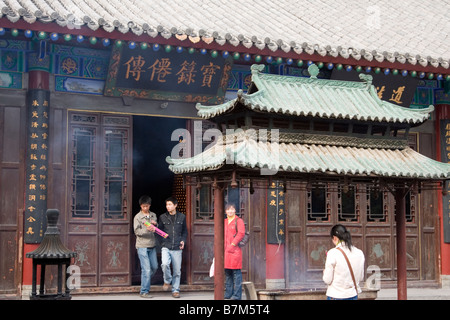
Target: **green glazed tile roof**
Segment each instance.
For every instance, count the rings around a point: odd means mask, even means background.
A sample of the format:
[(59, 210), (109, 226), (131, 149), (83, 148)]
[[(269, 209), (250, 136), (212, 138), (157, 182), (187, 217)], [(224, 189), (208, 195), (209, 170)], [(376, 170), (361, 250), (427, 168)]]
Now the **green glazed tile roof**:
[[(257, 169), (267, 168), (283, 172), (314, 173), (325, 173), (346, 175), (411, 178), (430, 180), (450, 178), (450, 164), (442, 163), (426, 157), (406, 146), (402, 148), (386, 148), (347, 146), (343, 146), (337, 143), (332, 145), (324, 143), (309, 144), (305, 143), (275, 143), (260, 141), (247, 130), (218, 139), (216, 144), (202, 153), (188, 159), (174, 159), (167, 157), (166, 161), (170, 164), (168, 168), (176, 174), (191, 173), (203, 171), (216, 170), (227, 164), (234, 164), (247, 169)], [(226, 141), (235, 141), (227, 144)]]
[(266, 74), (261, 72), (262, 68), (257, 65), (252, 65), (252, 83), (259, 91), (249, 94), (245, 94), (240, 91), (237, 98), (220, 105), (208, 106), (197, 104), (198, 115), (206, 119), (211, 118), (232, 110), (239, 102), (253, 110), (297, 116), (311, 116), (321, 118), (398, 123), (420, 124), (428, 119), (429, 115), (435, 109), (431, 105), (425, 109), (410, 109), (386, 102), (379, 98), (369, 76), (361, 74), (362, 82), (317, 79), (312, 71), (310, 78)]

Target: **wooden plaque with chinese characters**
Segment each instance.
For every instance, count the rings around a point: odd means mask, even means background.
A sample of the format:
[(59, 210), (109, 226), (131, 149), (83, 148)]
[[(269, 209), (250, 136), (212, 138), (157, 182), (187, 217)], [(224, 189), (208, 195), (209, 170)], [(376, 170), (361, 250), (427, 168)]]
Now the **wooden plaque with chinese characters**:
[(28, 96), (28, 103), (31, 111), (28, 116), (27, 127), (28, 125), (27, 133), (28, 137), (27, 148), (26, 189), (25, 210), (25, 226), (24, 239), (25, 243), (40, 243), (43, 237), (46, 227), (46, 219), (45, 214), (47, 207), (47, 181), (48, 159), (48, 134), (49, 128), (48, 124), (49, 116), (49, 92), (44, 90), (37, 89), (35, 90), (30, 90)]
[[(443, 237), (445, 243), (450, 243), (450, 190), (450, 181), (446, 180), (444, 187), (447, 192), (443, 194)], [(450, 163), (450, 120), (446, 119), (440, 121), (441, 135), (441, 158), (442, 162), (446, 163)]]
[(232, 57), (224, 58), (220, 55), (212, 56), (209, 52), (205, 52), (180, 50), (166, 50), (162, 48), (155, 50), (151, 48), (144, 49), (140, 48), (130, 49), (124, 46), (120, 47), (115, 46), (112, 51), (110, 63), (104, 94), (108, 96), (127, 96), (146, 99), (204, 103), (209, 104), (218, 104), (224, 102), (224, 96), (228, 85), (229, 77), (232, 66)]

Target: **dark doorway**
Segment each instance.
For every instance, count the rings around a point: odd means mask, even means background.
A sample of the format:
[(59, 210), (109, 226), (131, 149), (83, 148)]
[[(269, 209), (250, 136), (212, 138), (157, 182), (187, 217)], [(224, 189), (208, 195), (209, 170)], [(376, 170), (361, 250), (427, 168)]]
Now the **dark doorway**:
[[(178, 143), (178, 141), (171, 141), (172, 132), (177, 129), (182, 128), (186, 128), (186, 119), (152, 117), (148, 116), (133, 116), (133, 198), (133, 218), (140, 210), (138, 201), (141, 195), (148, 194), (152, 199), (152, 204), (150, 210), (156, 213), (158, 217), (166, 211), (165, 204), (165, 199), (173, 195), (174, 175), (169, 169), (166, 161), (166, 157), (171, 155), (171, 151)], [(133, 267), (132, 285), (140, 285), (140, 265), (135, 246), (135, 239), (134, 232), (132, 232), (132, 248), (131, 248)], [(152, 277), (152, 284), (163, 284), (161, 268), (159, 267), (156, 275)], [(182, 282), (185, 278), (184, 275), (186, 267), (182, 266)], [(158, 262), (160, 265), (160, 250), (158, 250)]]

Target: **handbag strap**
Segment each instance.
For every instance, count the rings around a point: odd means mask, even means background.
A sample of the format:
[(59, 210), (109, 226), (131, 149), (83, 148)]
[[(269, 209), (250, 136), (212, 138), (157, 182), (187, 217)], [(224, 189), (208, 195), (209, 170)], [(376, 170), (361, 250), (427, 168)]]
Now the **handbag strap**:
[(358, 296), (358, 291), (356, 282), (352, 267), (351, 266), (350, 262), (347, 256), (344, 251), (340, 248), (337, 248), (344, 256), (345, 259), (349, 268), (351, 275), (355, 288), (355, 289)]

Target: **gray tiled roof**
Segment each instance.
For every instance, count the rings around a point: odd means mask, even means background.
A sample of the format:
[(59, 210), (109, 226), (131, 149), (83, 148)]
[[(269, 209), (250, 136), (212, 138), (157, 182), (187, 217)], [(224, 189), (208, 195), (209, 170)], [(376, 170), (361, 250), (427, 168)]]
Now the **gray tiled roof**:
[(259, 49), (281, 50), (333, 56), (352, 57), (358, 60), (362, 59), (428, 65), (449, 69), (450, 49), (449, 45), (450, 15), (450, 1), (414, 0), (402, 1), (380, 0), (375, 2), (366, 0), (336, 0), (332, 1), (318, 0), (263, 0), (253, 1), (231, 0), (172, 0), (168, 1), (148, 0), (0, 0), (0, 18), (4, 16), (11, 21), (15, 22), (22, 19), (31, 24), (37, 21), (54, 22), (61, 26), (75, 28), (86, 25), (93, 30), (101, 28), (109, 32), (117, 30), (123, 33), (131, 32), (137, 35), (146, 33), (151, 37), (162, 36), (166, 38), (191, 39), (195, 41), (216, 42), (221, 45), (228, 42), (236, 46), (241, 44), (248, 48), (255, 46)]
[(316, 173), (350, 175), (366, 177), (374, 176), (383, 177), (413, 178), (429, 180), (450, 178), (450, 164), (442, 163), (426, 157), (408, 147), (400, 148), (385, 148), (332, 145), (328, 144), (325, 138), (323, 143), (293, 143), (258, 141), (253, 130), (239, 131), (223, 137), (219, 137), (216, 144), (203, 152), (190, 158), (175, 159), (167, 157), (166, 161), (170, 164), (169, 169), (177, 174), (193, 173), (203, 171), (216, 170), (227, 164), (234, 164), (247, 169), (259, 170), (264, 169), (295, 173)]

